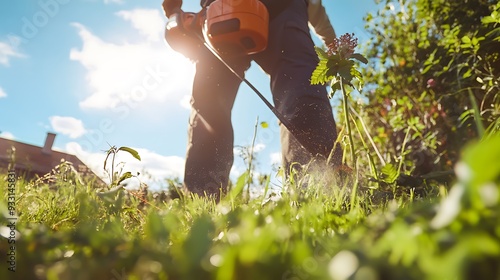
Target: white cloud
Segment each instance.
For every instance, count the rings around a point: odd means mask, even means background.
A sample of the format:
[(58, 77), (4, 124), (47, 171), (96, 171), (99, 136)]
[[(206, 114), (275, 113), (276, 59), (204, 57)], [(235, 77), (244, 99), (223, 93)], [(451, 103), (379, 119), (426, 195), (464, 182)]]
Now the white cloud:
[(114, 108), (122, 104), (132, 104), (136, 105), (144, 101), (157, 107), (159, 103), (167, 102), (179, 106), (184, 95), (191, 92), (192, 82), (194, 75), (194, 66), (190, 61), (167, 46), (162, 42), (156, 42), (154, 33), (160, 32), (163, 27), (161, 15), (157, 10), (134, 10), (119, 12), (120, 16), (127, 18), (146, 38), (141, 43), (122, 43), (118, 44), (106, 41), (95, 35), (83, 25), (76, 23), (72, 24), (78, 29), (79, 35), (83, 42), (82, 46), (79, 50), (74, 48), (70, 53), (70, 59), (80, 62), (87, 71), (86, 78), (91, 94), (79, 104), (82, 108), (105, 109)]
[(132, 26), (136, 29), (150, 41), (155, 42), (159, 42), (162, 38), (164, 25), (164, 21), (162, 16), (158, 10), (148, 9), (137, 9), (129, 11), (120, 11), (116, 14), (126, 20), (131, 22)]
[(256, 144), (255, 144), (253, 148), (253, 152), (256, 153), (263, 151), (266, 147), (266, 145), (262, 143), (258, 143)]
[[(235, 146), (233, 149), (233, 153), (236, 154), (249, 154), (252, 147), (251, 148), (251, 144), (247, 144), (249, 145), (239, 146)], [(262, 151), (266, 148), (266, 145), (262, 143), (255, 143), (253, 147), (253, 154), (258, 153)]]
[(77, 156), (81, 160), (99, 176), (102, 178), (105, 178), (105, 174), (103, 171), (103, 163), (106, 155), (103, 151), (98, 153), (85, 151), (82, 147), (78, 142), (68, 142), (65, 146), (61, 151), (64, 151), (68, 153)]
[(231, 180), (236, 181), (243, 173), (247, 171), (247, 168), (241, 163), (234, 163), (231, 168), (230, 172), (230, 176), (229, 174)]
[(124, 2), (124, 0), (104, 0), (104, 3), (107, 4), (113, 3), (118, 4), (123, 4)]
[(71, 138), (77, 138), (81, 136), (86, 133), (86, 129), (85, 129), (82, 121), (78, 119), (71, 117), (53, 116), (49, 118), (52, 128), (55, 132), (60, 133), (67, 135)]
[(5, 91), (0, 87), (0, 98), (4, 98), (8, 96), (7, 95)]
[(184, 95), (181, 100), (180, 103), (181, 107), (185, 108), (186, 109), (190, 110), (192, 109), (191, 102), (191, 95)]
[(282, 153), (280, 152), (274, 152), (269, 155), (270, 157), (270, 161), (271, 165), (281, 165), (282, 157)]
[(9, 132), (1, 132), (0, 135), (0, 137), (7, 139), (14, 140), (15, 138), (13, 134)]
[[(184, 174), (184, 159), (177, 156), (164, 156), (149, 150), (140, 148), (133, 148), (140, 154), (141, 160), (140, 162), (127, 153), (122, 152), (118, 152), (115, 163), (123, 163), (124, 171), (129, 171), (134, 174), (146, 172), (148, 174), (140, 174), (137, 178), (142, 182), (154, 187), (159, 186), (158, 182), (166, 178), (182, 178)], [(93, 153), (84, 150), (80, 144), (76, 142), (68, 142), (65, 148), (68, 152), (75, 155), (94, 171), (98, 176), (102, 177), (105, 181), (109, 181), (105, 172), (104, 173), (103, 164), (106, 156), (105, 152)], [(130, 187), (137, 186), (139, 181), (135, 179), (130, 179), (128, 183)], [(108, 160), (108, 169), (110, 163)]]
[(0, 64), (4, 65), (5, 66), (9, 66), (9, 61), (11, 57), (24, 57), (24, 55), (18, 52), (16, 47), (19, 42), (20, 39), (16, 37), (11, 37), (13, 38), (10, 38), (11, 43), (5, 42), (1, 42), (0, 40)]
[(144, 169), (148, 174), (152, 175), (155, 179), (170, 178), (175, 177), (182, 178), (184, 174), (184, 165), (185, 161), (182, 157), (176, 156), (164, 156), (148, 150), (146, 149), (139, 148), (135, 150), (137, 150), (141, 157), (141, 161), (138, 161), (129, 156), (129, 160), (127, 160), (127, 165), (135, 170), (142, 171), (139, 169)]

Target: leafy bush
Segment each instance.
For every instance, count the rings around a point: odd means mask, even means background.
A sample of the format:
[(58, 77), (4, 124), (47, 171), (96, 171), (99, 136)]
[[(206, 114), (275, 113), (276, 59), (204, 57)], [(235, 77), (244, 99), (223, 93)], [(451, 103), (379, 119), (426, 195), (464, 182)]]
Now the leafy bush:
[(397, 162), (399, 158), (403, 159), (403, 170), (418, 176), (432, 171), (449, 170), (458, 159), (460, 148), (469, 140), (476, 137), (479, 128), (475, 126), (473, 105), (478, 103), (480, 122), (490, 132), (499, 131), (500, 101), (499, 89), (500, 75), (500, 29), (498, 1), (477, 0), (463, 1), (427, 0), (389, 1), (375, 15), (370, 14), (366, 17), (367, 31), (371, 36), (371, 40), (365, 45), (366, 55), (370, 62), (369, 67), (365, 67), (362, 72), (366, 84), (364, 94), (367, 98), (366, 105), (356, 108), (365, 121), (382, 156), (389, 162)]

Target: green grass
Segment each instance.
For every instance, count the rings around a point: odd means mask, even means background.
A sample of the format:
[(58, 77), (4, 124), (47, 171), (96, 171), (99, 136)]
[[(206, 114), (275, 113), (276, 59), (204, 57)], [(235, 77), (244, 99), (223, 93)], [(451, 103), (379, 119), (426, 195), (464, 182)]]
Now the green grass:
[[(0, 279), (273, 279), (500, 279), (500, 213), (499, 192), (500, 170), (500, 137), (491, 137), (466, 149), (457, 170), (457, 181), (450, 191), (444, 186), (436, 185), (432, 196), (411, 196), (412, 192), (395, 189), (392, 200), (374, 200), (379, 191), (358, 192), (355, 205), (350, 205), (351, 199), (347, 190), (310, 179), (307, 189), (298, 188), (292, 184), (285, 185), (281, 191), (266, 197), (257, 197), (248, 201), (239, 193), (227, 197), (217, 204), (206, 199), (185, 197), (160, 201), (151, 193), (147, 194), (145, 203), (135, 195), (125, 190), (105, 195), (97, 195), (97, 190), (89, 183), (57, 177), (52, 184), (16, 181), (16, 209), (19, 215), (16, 226), (21, 235), (15, 242), (16, 272), (11, 272), (5, 259), (10, 245), (3, 236), (0, 245)], [(2, 201), (0, 207), (6, 214), (8, 181), (1, 179), (0, 185)], [(2, 225), (7, 225), (8, 214), (2, 216)]]

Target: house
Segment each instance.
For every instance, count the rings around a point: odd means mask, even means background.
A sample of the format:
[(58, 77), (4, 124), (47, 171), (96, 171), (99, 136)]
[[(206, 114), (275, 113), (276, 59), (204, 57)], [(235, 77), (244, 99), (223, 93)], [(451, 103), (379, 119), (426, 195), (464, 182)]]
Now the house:
[(38, 177), (42, 177), (50, 172), (63, 161), (70, 162), (78, 173), (83, 176), (92, 176), (100, 183), (103, 181), (89, 168), (79, 159), (75, 155), (53, 150), (52, 147), (55, 140), (56, 134), (48, 132), (46, 136), (45, 142), (43, 146), (36, 146), (0, 137), (0, 171), (6, 172), (10, 163), (14, 163), (14, 168), (19, 176), (24, 176), (27, 180), (35, 179)]

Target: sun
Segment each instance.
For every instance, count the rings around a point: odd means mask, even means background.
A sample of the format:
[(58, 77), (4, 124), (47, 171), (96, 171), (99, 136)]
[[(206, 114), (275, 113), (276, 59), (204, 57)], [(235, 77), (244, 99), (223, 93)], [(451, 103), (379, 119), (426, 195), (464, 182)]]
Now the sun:
[(169, 83), (169, 87), (176, 91), (184, 91), (189, 89), (189, 92), (184, 92), (183, 94), (187, 93), (191, 94), (190, 90), (191, 90), (195, 73), (195, 63), (181, 54), (169, 49), (166, 62), (165, 63), (167, 68), (170, 75), (168, 78)]

